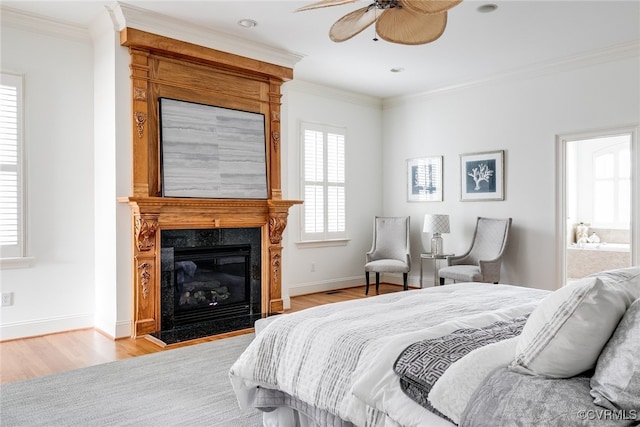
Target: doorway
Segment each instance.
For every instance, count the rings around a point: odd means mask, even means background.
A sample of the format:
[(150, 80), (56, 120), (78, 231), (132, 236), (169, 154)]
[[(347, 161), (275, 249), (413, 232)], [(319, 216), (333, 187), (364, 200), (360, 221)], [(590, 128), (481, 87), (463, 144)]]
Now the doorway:
[(628, 267), (637, 263), (638, 233), (638, 176), (637, 130), (632, 128), (601, 132), (558, 136), (558, 180), (559, 208), (557, 214), (557, 244), (559, 257), (558, 276), (559, 286), (600, 271)]

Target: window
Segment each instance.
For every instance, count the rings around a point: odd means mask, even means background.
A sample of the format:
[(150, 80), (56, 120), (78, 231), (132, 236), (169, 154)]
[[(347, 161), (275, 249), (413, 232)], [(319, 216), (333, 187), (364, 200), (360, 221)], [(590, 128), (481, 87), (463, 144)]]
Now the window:
[(302, 228), (301, 236), (303, 241), (322, 241), (346, 239), (345, 151), (346, 135), (345, 129), (325, 125), (303, 122), (301, 127), (302, 157), (302, 170), (304, 197)]
[(594, 223), (598, 225), (616, 228), (628, 228), (631, 220), (631, 183), (630, 144), (626, 141), (595, 152), (593, 158), (594, 184)]
[(23, 197), (22, 140), (22, 109), (23, 81), (21, 76), (2, 73), (0, 87), (0, 248), (1, 252), (0, 258), (16, 258), (24, 256)]

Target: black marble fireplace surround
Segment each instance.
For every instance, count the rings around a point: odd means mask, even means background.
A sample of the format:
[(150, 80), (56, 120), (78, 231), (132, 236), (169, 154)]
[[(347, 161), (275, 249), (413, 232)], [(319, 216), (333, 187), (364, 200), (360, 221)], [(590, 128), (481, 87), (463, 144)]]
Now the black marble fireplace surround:
[(161, 331), (151, 334), (166, 344), (170, 344), (253, 327), (255, 321), (261, 317), (261, 228), (218, 228), (212, 229), (161, 230)]

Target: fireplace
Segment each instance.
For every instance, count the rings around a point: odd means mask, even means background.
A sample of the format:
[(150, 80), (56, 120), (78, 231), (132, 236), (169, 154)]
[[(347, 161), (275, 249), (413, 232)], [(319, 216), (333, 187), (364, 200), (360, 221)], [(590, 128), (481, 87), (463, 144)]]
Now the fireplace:
[(198, 229), (166, 230), (161, 232), (161, 283), (160, 288), (161, 310), (161, 330), (153, 335), (168, 344), (252, 327), (254, 321), (261, 317), (261, 239), (260, 228), (234, 228), (230, 229)]
[(168, 277), (170, 281), (167, 287), (173, 293), (174, 325), (179, 326), (233, 316), (260, 313), (259, 307), (252, 303), (249, 268), (250, 262), (250, 246), (221, 246), (209, 248), (191, 248), (162, 251), (163, 263), (165, 256), (173, 259), (173, 271), (169, 271)]
[[(284, 311), (282, 296), (282, 239), (289, 208), (303, 201), (283, 199), (281, 184), (281, 140), (280, 127), (281, 85), (294, 77), (292, 68), (236, 55), (131, 28), (122, 28), (119, 41), (129, 49), (131, 78), (132, 195), (117, 199), (130, 205), (132, 213), (133, 248), (132, 260), (133, 312), (132, 337), (152, 336), (167, 344), (214, 335), (227, 336), (250, 332), (255, 319)], [(242, 193), (235, 198), (211, 198), (201, 194), (196, 197), (173, 197), (163, 192), (165, 177), (163, 173), (160, 102), (164, 98), (258, 114), (264, 117), (264, 168), (266, 175), (266, 193), (254, 199)], [(207, 285), (180, 284), (177, 271), (176, 262), (184, 269), (208, 270), (222, 264), (235, 264), (231, 270), (242, 269), (246, 271), (244, 285), (240, 285), (233, 297), (228, 285), (217, 284), (213, 278)], [(232, 246), (241, 254), (227, 255)], [(235, 275), (226, 270), (220, 274)], [(181, 297), (187, 304), (179, 305)], [(185, 292), (184, 286), (194, 286)], [(227, 311), (224, 317), (216, 314)]]

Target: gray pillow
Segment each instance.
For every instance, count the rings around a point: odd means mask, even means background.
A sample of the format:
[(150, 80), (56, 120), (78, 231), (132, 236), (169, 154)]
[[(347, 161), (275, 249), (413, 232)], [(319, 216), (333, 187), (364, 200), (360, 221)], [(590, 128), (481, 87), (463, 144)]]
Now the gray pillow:
[(594, 404), (616, 411), (622, 410), (629, 411), (635, 411), (640, 415), (640, 299), (636, 299), (626, 311), (620, 322), (599, 356), (594, 374), (590, 381), (591, 390), (590, 394), (594, 399)]

